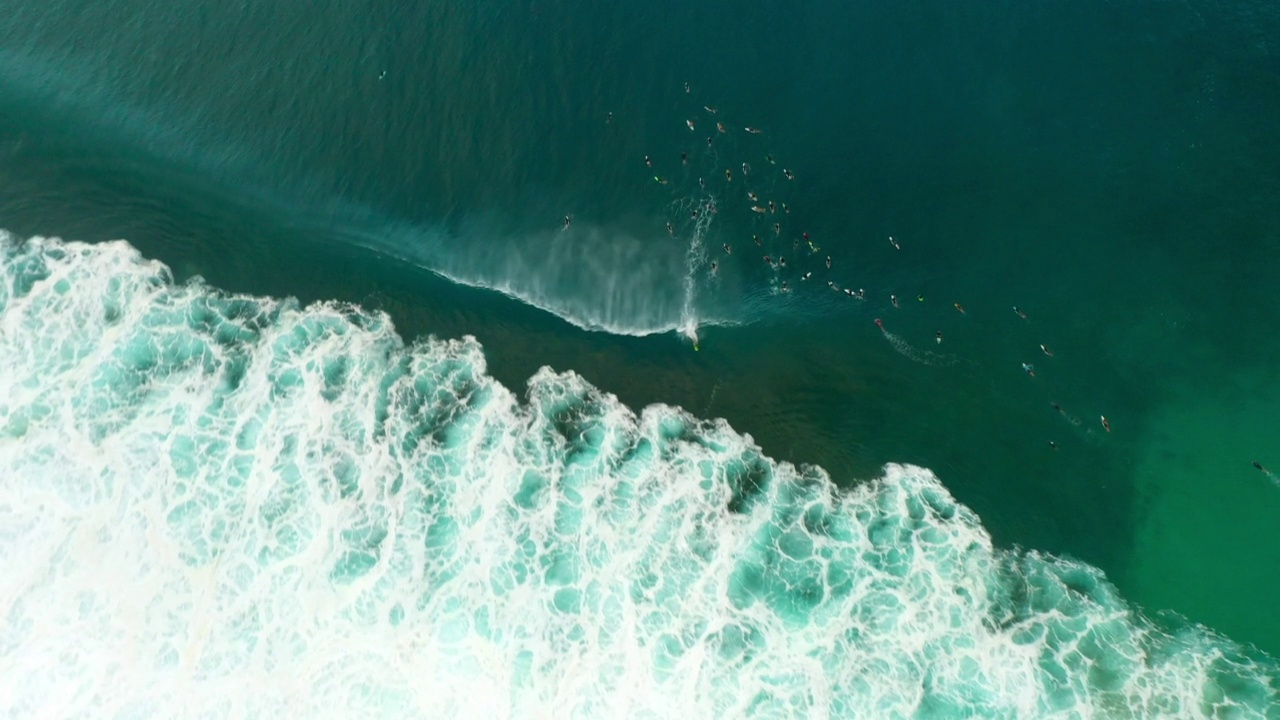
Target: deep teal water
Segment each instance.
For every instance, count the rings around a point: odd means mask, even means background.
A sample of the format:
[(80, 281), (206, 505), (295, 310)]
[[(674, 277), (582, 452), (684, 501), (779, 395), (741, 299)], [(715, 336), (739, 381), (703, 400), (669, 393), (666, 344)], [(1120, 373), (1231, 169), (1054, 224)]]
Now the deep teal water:
[[(1075, 556), (1100, 568), (1149, 614), (1177, 613), (1272, 653), (1280, 650), (1280, 625), (1272, 610), (1280, 567), (1279, 492), (1248, 464), (1279, 466), (1275, 269), (1280, 266), (1280, 143), (1273, 129), (1280, 114), (1280, 15), (1267, 2), (659, 4), (477, 3), (167, 4), (12, 1), (0, 21), (0, 228), (98, 241), (123, 236), (148, 255), (234, 291), (359, 300), (387, 310), (405, 335), (477, 336), (499, 381), (518, 389), (542, 365), (574, 370), (634, 408), (661, 401), (727, 420), (779, 459), (818, 464), (849, 485), (891, 460), (932, 467), (957, 498), (977, 512), (998, 543)], [(703, 176), (720, 210), (701, 237), (708, 254), (689, 265), (690, 210), (704, 203)], [(700, 328), (699, 353), (671, 329), (684, 318), (687, 278), (695, 289), (692, 317), (725, 322)], [(793, 209), (758, 218), (742, 196), (748, 187)], [(789, 240), (808, 231), (823, 250), (806, 257)], [(898, 353), (871, 322), (878, 317), (909, 347)], [(863, 303), (828, 290), (826, 281), (868, 291)], [(759, 260), (765, 252), (791, 261), (776, 274)], [(771, 238), (774, 216), (786, 221), (785, 235)]]

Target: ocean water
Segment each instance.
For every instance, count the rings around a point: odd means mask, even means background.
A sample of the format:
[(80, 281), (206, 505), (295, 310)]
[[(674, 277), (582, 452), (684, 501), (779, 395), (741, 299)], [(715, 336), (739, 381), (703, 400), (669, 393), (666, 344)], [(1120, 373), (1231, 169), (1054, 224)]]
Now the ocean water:
[(852, 490), (839, 490), (824, 471), (773, 461), (727, 425), (656, 404), (637, 414), (571, 372), (534, 374), (523, 400), (487, 375), (483, 351), (472, 338), (404, 343), (386, 315), (335, 302), (310, 305), (222, 292), (197, 282), (175, 285), (170, 271), (122, 242), (97, 244), (1, 239), (4, 373), (0, 462), (6, 473), (2, 551), (8, 559), (3, 647), (6, 715), (38, 717), (310, 716), (479, 717), (1262, 717), (1272, 706), (1276, 666), (1202, 628), (1159, 629), (1123, 601), (1098, 570), (1076, 561), (995, 548), (979, 521), (927, 469), (899, 464)]
[(1, 707), (15, 716), (229, 716), (1276, 717), (1280, 570), (1280, 404), (1275, 268), (1280, 266), (1280, 11), (1264, 2), (593, 4), (567, 2), (243, 4), (16, 0), (0, 14), (0, 220), (4, 265), (0, 301), (0, 540), (9, 572), (0, 606)]

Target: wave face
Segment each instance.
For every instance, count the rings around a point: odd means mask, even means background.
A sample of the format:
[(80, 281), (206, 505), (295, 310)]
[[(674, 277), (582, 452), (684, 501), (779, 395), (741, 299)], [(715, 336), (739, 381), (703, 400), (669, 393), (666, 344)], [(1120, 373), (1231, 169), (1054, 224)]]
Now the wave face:
[(571, 372), (535, 374), (523, 401), (487, 376), (482, 350), (473, 339), (404, 344), (387, 317), (352, 306), (231, 295), (198, 283), (175, 285), (168, 270), (120, 242), (96, 245), (0, 238), (0, 548), (7, 566), (0, 592), (0, 708), (7, 717), (748, 717), (1249, 718), (1276, 713), (1275, 667), (1202, 628), (1158, 629), (1126, 604), (1095, 568), (1042, 554), (997, 550), (977, 519), (924, 468), (890, 465), (881, 477), (842, 491), (820, 470), (775, 463), (727, 426), (658, 405), (636, 414)]

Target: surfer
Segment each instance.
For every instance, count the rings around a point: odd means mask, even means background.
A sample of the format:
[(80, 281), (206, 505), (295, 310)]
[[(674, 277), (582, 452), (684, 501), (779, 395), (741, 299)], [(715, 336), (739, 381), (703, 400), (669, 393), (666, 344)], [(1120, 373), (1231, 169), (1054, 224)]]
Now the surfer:
[(783, 281), (781, 284), (781, 291), (784, 292), (789, 292), (790, 290), (787, 282)]
[(794, 180), (794, 175), (788, 169), (784, 168), (783, 171), (784, 176), (789, 180)]
[(727, 131), (722, 123), (717, 122), (716, 124), (717, 130), (718, 132), (722, 133), (726, 133)]
[(647, 167), (652, 167), (652, 164), (650, 156), (646, 155), (645, 154), (644, 161)]
[(895, 294), (891, 294), (891, 303), (894, 308), (899, 308), (899, 302)]
[(684, 89), (687, 95), (691, 92), (690, 84), (686, 81), (684, 84)]
[(706, 142), (706, 143), (708, 147), (712, 147), (713, 143), (713, 138), (709, 136), (708, 135)]
[(763, 131), (760, 129), (748, 126), (744, 128), (747, 133), (754, 134), (761, 134)]
[(666, 178), (659, 176), (654, 175), (654, 179), (658, 184), (663, 185), (667, 185), (668, 181)]
[(711, 114), (716, 114), (719, 110), (714, 106), (704, 106), (704, 109)]
[(773, 265), (773, 261), (770, 255), (764, 255), (763, 258), (764, 262), (772, 267)]
[(880, 318), (876, 318), (874, 321), (877, 327), (883, 332), (887, 331), (886, 330), (882, 321)]
[(762, 214), (766, 212), (766, 208), (757, 205), (753, 205), (751, 209), (758, 214)]
[(781, 227), (779, 222), (774, 224), (775, 235), (779, 235), (780, 236), (781, 231)]
[(572, 225), (573, 219), (573, 214), (568, 214), (564, 216), (562, 229), (566, 230)]
[(687, 152), (682, 152), (681, 155), (682, 165), (687, 165), (688, 161)]
[(777, 208), (775, 201), (771, 200), (767, 202), (770, 214), (776, 214)]
[(899, 250), (901, 249), (899, 243), (892, 237), (894, 236), (889, 236), (889, 242), (895, 249)]
[(943, 337), (942, 331), (938, 330), (935, 335), (937, 344), (941, 344)]
[(726, 168), (725, 173), (727, 183), (728, 182), (732, 182), (733, 177), (731, 169)]
[(758, 235), (753, 234), (752, 237), (753, 242), (758, 246), (762, 246), (762, 243)]
[(807, 271), (801, 278), (802, 281), (806, 281), (809, 280), (812, 275), (812, 271)]
[(693, 119), (686, 120), (686, 124), (688, 128), (691, 132), (695, 131), (695, 125)]
[(787, 203), (783, 202), (782, 204), (782, 208), (785, 214), (789, 214), (791, 212)]
[(1029, 376), (1034, 378), (1035, 376), (1034, 366), (1030, 364), (1026, 363), (1022, 363), (1022, 368)]
[(1055, 450), (1059, 449), (1056, 443), (1052, 440), (1049, 440), (1051, 441), (1048, 441), (1051, 448)]
[(775, 160), (771, 154), (766, 154), (766, 160), (771, 164), (776, 164)]
[(613, 113), (612, 112), (608, 112), (606, 118), (606, 124), (612, 123), (611, 122), (613, 117)]
[(1111, 432), (1111, 428), (1110, 424), (1108, 420), (1105, 416), (1100, 416), (1100, 421), (1102, 426), (1107, 433)]
[(1054, 353), (1044, 344), (1040, 344), (1039, 346), (1042, 351), (1046, 356), (1053, 357)]
[(750, 201), (754, 202), (758, 202), (758, 197), (756, 193), (752, 191), (747, 191), (747, 195)]
[(966, 312), (964, 308), (961, 304), (957, 302), (958, 303), (954, 303), (954, 307), (962, 314), (966, 314)]
[(667, 222), (666, 225), (667, 230), (670, 236), (674, 237), (674, 227), (671, 222)]
[(782, 267), (786, 267), (786, 261), (784, 256), (780, 256), (779, 259), (779, 265)]
[(748, 175), (750, 171), (750, 165), (744, 161), (742, 164), (742, 171), (744, 176)]
[(710, 270), (712, 275), (717, 275), (718, 266), (717, 262), (713, 261), (710, 264)]
[(691, 209), (691, 219), (695, 219), (695, 221), (698, 217), (699, 212), (697, 209), (693, 209), (692, 211)]
[(831, 256), (827, 255), (825, 260), (825, 264), (827, 269), (831, 269), (832, 267), (832, 261)]
[(1013, 310), (1021, 319), (1026, 320), (1027, 316), (1025, 312), (1021, 311), (1017, 306), (1013, 306)]

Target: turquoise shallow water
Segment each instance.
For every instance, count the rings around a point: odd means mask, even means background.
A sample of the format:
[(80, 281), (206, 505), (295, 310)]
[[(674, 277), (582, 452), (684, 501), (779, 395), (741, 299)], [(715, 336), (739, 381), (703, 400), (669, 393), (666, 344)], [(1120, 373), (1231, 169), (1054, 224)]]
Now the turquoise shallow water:
[[(1276, 11), (1263, 3), (993, 4), (963, 9), (939, 3), (766, 5), (746, 11), (730, 4), (596, 8), (570, 3), (440, 5), (327, 3), (305, 14), (290, 4), (163, 6), (141, 1), (113, 7), (66, 3), (16, 3), (0, 22), (0, 228), (93, 241), (123, 238), (185, 279), (198, 274), (220, 289), (312, 301), (340, 299), (387, 311), (401, 337), (473, 335), (485, 349), (485, 375), (516, 391), (544, 366), (572, 371), (633, 409), (664, 402), (749, 434), (767, 457), (822, 467), (839, 486), (855, 487), (892, 461), (927, 466), (1000, 548), (1019, 546), (1101, 567), (1122, 596), (1171, 630), (1200, 622), (1262, 652), (1280, 652), (1280, 627), (1270, 609), (1280, 565), (1272, 517), (1280, 492), (1250, 461), (1278, 467), (1275, 358), (1278, 155), (1272, 124), (1280, 98)], [(699, 352), (676, 329), (697, 329)], [(865, 301), (830, 288), (865, 289)]]

